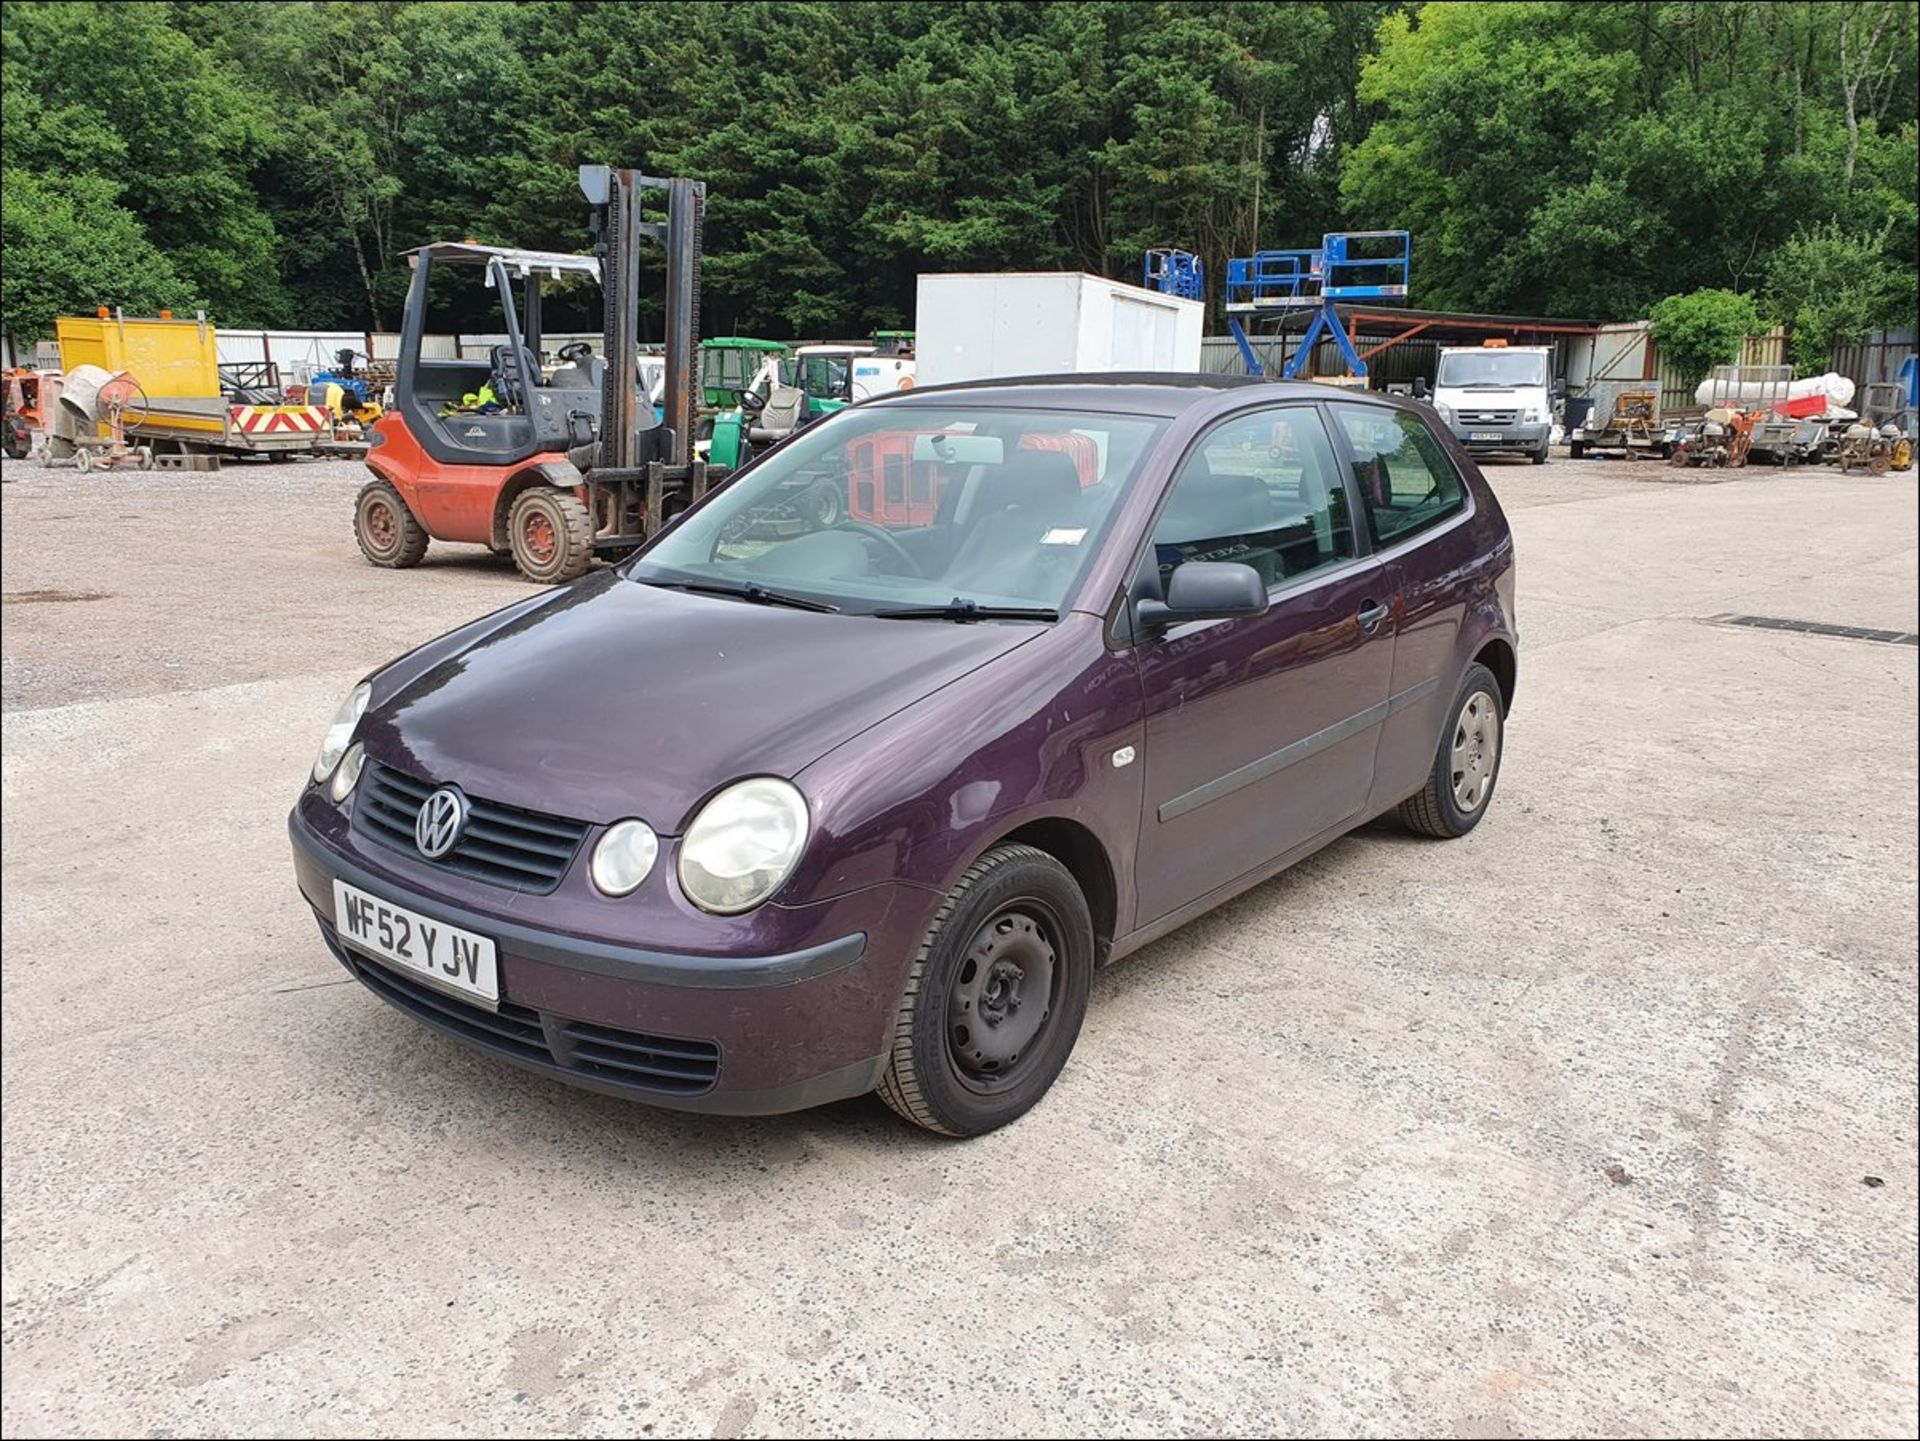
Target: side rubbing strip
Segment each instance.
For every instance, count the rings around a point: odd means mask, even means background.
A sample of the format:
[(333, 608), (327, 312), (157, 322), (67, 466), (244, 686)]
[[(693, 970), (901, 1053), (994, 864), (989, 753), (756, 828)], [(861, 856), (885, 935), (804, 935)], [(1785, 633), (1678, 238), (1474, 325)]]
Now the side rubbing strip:
[(1437, 689), (1438, 678), (1430, 678), (1327, 728), (1292, 743), (1158, 806), (1157, 819), (1164, 823), (1268, 777), (1335, 744), (1359, 734)]

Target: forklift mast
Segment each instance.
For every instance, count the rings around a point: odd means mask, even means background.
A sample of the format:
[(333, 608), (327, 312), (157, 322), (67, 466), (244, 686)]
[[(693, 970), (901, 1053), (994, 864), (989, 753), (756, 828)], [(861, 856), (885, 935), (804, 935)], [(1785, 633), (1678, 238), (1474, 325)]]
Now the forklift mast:
[[(584, 164), (579, 169), (579, 186), (593, 209), (592, 224), (601, 269), (605, 313), (604, 346), (606, 367), (596, 470), (629, 473), (652, 461), (684, 467), (692, 460), (693, 429), (700, 393), (697, 387), (699, 280), (705, 187), (699, 180), (650, 178), (636, 170)], [(665, 327), (666, 378), (661, 427), (654, 429), (650, 413), (642, 420), (643, 391), (638, 388), (639, 249), (644, 239), (660, 245), (666, 256)], [(643, 219), (642, 200), (647, 191), (665, 192), (667, 216), (664, 224)], [(656, 438), (643, 449), (642, 435), (650, 431)]]

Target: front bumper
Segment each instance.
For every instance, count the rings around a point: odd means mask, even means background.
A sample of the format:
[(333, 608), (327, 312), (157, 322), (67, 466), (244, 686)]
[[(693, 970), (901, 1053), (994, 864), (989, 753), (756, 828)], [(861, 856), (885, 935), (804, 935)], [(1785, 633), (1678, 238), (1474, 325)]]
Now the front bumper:
[[(1471, 453), (1538, 452), (1548, 444), (1551, 431), (1551, 422), (1516, 423), (1470, 426), (1456, 420), (1451, 427), (1455, 438)], [(1478, 438), (1488, 436), (1497, 437), (1492, 439)]]
[[(676, 1109), (743, 1115), (793, 1111), (871, 1091), (884, 1070), (912, 936), (932, 895), (910, 886), (879, 886), (806, 909), (805, 926), (825, 937), (774, 954), (699, 956), (655, 950), (541, 925), (535, 897), (512, 896), (520, 921), (483, 913), (396, 877), (373, 846), (363, 846), (311, 790), (288, 817), (296, 877), (329, 947), (347, 970), (382, 999), (447, 1035), (512, 1063), (581, 1087)], [(499, 957), (500, 1005), (497, 1013), (452, 998), (342, 941), (334, 923), (333, 879), (494, 939)]]

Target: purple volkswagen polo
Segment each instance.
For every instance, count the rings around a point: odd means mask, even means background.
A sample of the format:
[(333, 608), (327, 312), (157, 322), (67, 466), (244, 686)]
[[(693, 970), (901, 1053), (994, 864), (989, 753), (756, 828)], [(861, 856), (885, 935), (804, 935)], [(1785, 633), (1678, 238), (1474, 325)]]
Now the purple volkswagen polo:
[(341, 706), (290, 820), (297, 877), (332, 952), (372, 992), (430, 1026), (511, 1062), (578, 1085), (667, 1106), (725, 1113), (777, 1113), (874, 1091), (906, 1119), (945, 1135), (978, 1135), (1022, 1115), (1055, 1082), (1079, 1034), (1093, 973), (1388, 810), (1427, 836), (1470, 832), (1491, 803), (1516, 673), (1512, 539), (1475, 464), (1420, 407), (1322, 387), (1193, 376), (1077, 376), (929, 388), (855, 407), (800, 433), (679, 517), (632, 559), (470, 623), (377, 670)]

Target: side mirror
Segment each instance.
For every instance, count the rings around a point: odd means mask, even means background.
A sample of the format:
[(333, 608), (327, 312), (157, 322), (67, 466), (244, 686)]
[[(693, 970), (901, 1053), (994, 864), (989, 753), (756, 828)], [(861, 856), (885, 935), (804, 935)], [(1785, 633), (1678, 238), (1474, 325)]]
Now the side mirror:
[(1144, 628), (1158, 628), (1189, 621), (1254, 616), (1264, 613), (1269, 603), (1266, 588), (1258, 572), (1249, 565), (1233, 562), (1189, 561), (1175, 568), (1168, 583), (1166, 602), (1144, 598), (1135, 604), (1136, 621)]
[(1550, 398), (1557, 401), (1565, 398), (1567, 391), (1567, 385), (1564, 378), (1557, 378), (1549, 385), (1549, 392)]
[(1413, 382), (1412, 391), (1414, 398), (1424, 400), (1428, 398), (1431, 393), (1428, 383), (1424, 377), (1416, 377)]

